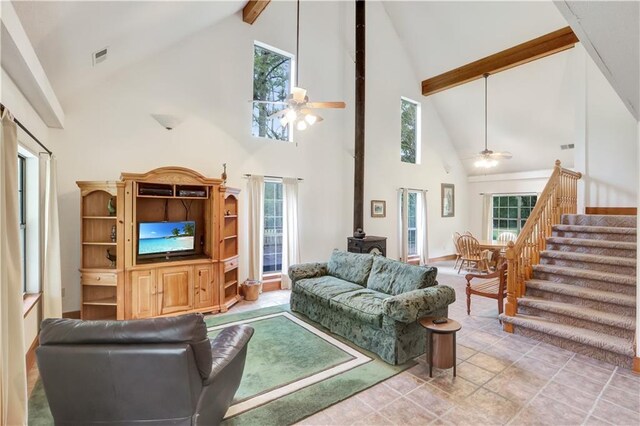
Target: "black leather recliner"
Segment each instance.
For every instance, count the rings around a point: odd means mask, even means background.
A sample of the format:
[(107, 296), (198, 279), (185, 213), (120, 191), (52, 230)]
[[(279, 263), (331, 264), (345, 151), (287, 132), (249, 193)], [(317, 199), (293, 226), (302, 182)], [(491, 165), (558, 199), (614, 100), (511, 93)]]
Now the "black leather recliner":
[(38, 366), (52, 414), (56, 425), (128, 425), (132, 424), (157, 425), (216, 425), (221, 422), (239, 386), (244, 367), (248, 342), (253, 334), (253, 328), (243, 325), (233, 326), (225, 329), (211, 342), (207, 337), (207, 329), (201, 314), (190, 314), (177, 317), (126, 321), (86, 321), (67, 319), (47, 319), (43, 321), (40, 334), (40, 347), (36, 350)]

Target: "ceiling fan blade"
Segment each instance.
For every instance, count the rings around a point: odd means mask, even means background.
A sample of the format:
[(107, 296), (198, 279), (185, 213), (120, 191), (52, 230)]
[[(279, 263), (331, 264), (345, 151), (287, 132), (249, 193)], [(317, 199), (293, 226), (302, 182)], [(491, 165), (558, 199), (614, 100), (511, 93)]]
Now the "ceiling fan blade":
[(306, 89), (298, 87), (293, 87), (292, 89), (291, 96), (292, 100), (293, 100), (298, 103), (301, 103), (305, 101), (306, 93), (307, 93)]
[(512, 154), (509, 152), (505, 152), (507, 151), (503, 152), (495, 152), (491, 154), (490, 155), (491, 158), (498, 159), (510, 159), (512, 158)]
[(331, 108), (344, 109), (346, 106), (346, 102), (337, 101), (335, 102), (310, 102), (306, 104), (306, 107), (311, 108)]
[(281, 116), (285, 114), (288, 109), (289, 108), (285, 108), (275, 112), (267, 117), (269, 119), (279, 118)]
[(278, 105), (288, 105), (288, 103), (283, 101), (259, 101), (253, 100), (248, 102), (257, 103), (267, 104)]

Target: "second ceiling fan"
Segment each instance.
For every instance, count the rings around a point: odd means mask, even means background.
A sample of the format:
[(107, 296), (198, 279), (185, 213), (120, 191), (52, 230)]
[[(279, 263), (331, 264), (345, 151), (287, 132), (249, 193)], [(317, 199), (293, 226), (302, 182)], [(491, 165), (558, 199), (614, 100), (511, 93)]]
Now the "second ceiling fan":
[(474, 166), (480, 168), (491, 168), (497, 166), (499, 161), (497, 161), (502, 159), (507, 160), (512, 158), (512, 153), (505, 151), (499, 152), (490, 150), (488, 149), (487, 124), (487, 117), (488, 113), (487, 104), (487, 80), (490, 73), (486, 73), (483, 75), (485, 83), (485, 117), (484, 126), (485, 130), (484, 141), (484, 150), (480, 151), (476, 157), (474, 157)]
[[(269, 118), (279, 118), (282, 127), (295, 124), (297, 130), (304, 130), (315, 123), (323, 120), (323, 118), (314, 112), (315, 109), (324, 109), (333, 108), (344, 109), (346, 106), (345, 102), (340, 101), (326, 102), (309, 102), (306, 89), (299, 87), (293, 87), (290, 94), (284, 102), (261, 101), (265, 103), (285, 106), (284, 108), (269, 116)], [(295, 82), (299, 85), (299, 46), (300, 24), (300, 0), (297, 0), (297, 7), (296, 64)]]

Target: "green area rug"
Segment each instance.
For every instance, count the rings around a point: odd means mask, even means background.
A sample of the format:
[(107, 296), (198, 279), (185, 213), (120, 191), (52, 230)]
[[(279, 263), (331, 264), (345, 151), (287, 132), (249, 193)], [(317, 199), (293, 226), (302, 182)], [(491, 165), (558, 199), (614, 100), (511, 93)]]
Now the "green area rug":
[[(206, 320), (212, 340), (223, 328), (236, 323), (243, 323), (253, 326), (255, 332), (249, 344), (243, 378), (226, 418), (224, 425), (282, 425), (294, 423), (396, 374), (415, 364), (411, 363), (400, 366), (391, 366), (374, 355), (329, 332), (321, 326), (291, 312), (288, 305), (274, 307), (233, 314), (210, 316)], [(39, 381), (29, 401), (29, 425), (48, 425), (53, 424), (42, 385)]]

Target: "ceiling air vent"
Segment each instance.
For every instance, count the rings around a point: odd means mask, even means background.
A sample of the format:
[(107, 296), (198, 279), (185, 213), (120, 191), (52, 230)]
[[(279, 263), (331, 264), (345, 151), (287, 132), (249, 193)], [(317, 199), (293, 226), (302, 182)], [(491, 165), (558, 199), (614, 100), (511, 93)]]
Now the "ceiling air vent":
[(100, 63), (105, 61), (107, 58), (108, 48), (104, 48), (92, 54), (92, 58), (93, 66), (95, 66)]
[(565, 150), (574, 149), (575, 147), (575, 145), (573, 144), (564, 144), (560, 146), (561, 148), (561, 150)]

